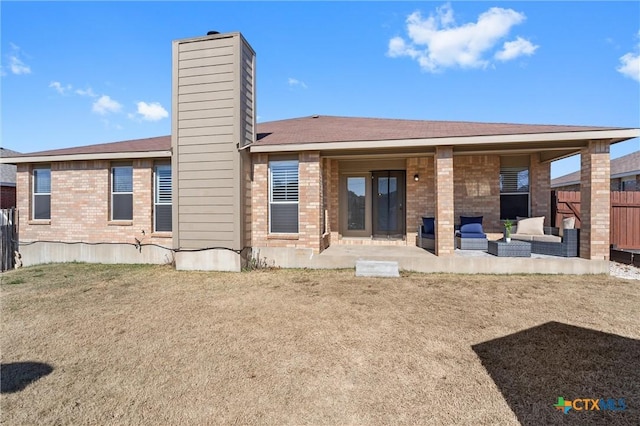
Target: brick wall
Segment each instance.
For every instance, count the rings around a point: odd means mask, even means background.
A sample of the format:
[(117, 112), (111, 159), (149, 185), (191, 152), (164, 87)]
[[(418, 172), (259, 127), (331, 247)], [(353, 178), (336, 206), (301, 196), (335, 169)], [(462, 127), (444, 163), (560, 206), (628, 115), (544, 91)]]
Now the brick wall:
[(269, 234), (268, 205), (269, 201), (268, 174), (268, 156), (264, 154), (253, 155), (252, 213), (253, 219), (252, 234), (252, 246), (257, 247), (275, 247), (310, 248), (317, 252), (321, 251), (321, 222), (322, 218), (321, 211), (322, 206), (321, 173), (320, 157), (319, 152), (306, 152), (299, 155), (299, 234)]
[(500, 220), (500, 188), (499, 184), (500, 168), (500, 157), (496, 155), (470, 155), (468, 156), (455, 156), (453, 161), (454, 169), (454, 206), (455, 223), (459, 224), (461, 216), (483, 216), (483, 228), (485, 232), (502, 232), (502, 226)]
[[(418, 227), (422, 222), (422, 217), (435, 217), (435, 199), (434, 162), (433, 157), (415, 157), (407, 159), (406, 172), (407, 185), (406, 196), (406, 220), (407, 236), (406, 241), (413, 246), (416, 237)], [(420, 179), (416, 182), (414, 177), (417, 173)]]
[(18, 165), (17, 178), (18, 194), (17, 201), (20, 217), (20, 241), (45, 240), (71, 242), (100, 242), (135, 243), (135, 238), (145, 243), (155, 243), (171, 247), (171, 233), (153, 234), (153, 169), (154, 161), (150, 159), (132, 160), (133, 170), (133, 220), (125, 222), (114, 222), (110, 220), (110, 161), (87, 161), (59, 162), (51, 164), (51, 219), (47, 221), (31, 221), (31, 179), (30, 166), (25, 164)]
[(253, 179), (251, 185), (251, 197), (252, 233), (251, 238), (253, 247), (267, 245), (268, 227), (269, 222), (268, 215), (269, 210), (268, 201), (268, 158), (267, 154), (254, 154), (252, 157)]
[(550, 162), (541, 162), (537, 153), (531, 155), (530, 162), (529, 180), (531, 207), (531, 217), (545, 216), (544, 222), (545, 226), (550, 226), (551, 222), (550, 195), (551, 190), (550, 185)]
[(327, 195), (328, 200), (329, 226), (329, 231), (331, 235), (331, 242), (337, 242), (339, 238), (339, 164), (337, 159), (330, 159), (330, 171), (327, 177), (330, 183), (328, 188), (329, 192)]
[(609, 260), (610, 230), (610, 166), (609, 143), (602, 141), (592, 142), (581, 151), (581, 220), (580, 243), (580, 254), (583, 258)]
[(454, 169), (453, 148), (449, 146), (436, 147), (436, 153), (434, 161), (435, 175), (435, 181), (436, 233), (436, 255), (441, 256), (449, 256), (454, 254)]

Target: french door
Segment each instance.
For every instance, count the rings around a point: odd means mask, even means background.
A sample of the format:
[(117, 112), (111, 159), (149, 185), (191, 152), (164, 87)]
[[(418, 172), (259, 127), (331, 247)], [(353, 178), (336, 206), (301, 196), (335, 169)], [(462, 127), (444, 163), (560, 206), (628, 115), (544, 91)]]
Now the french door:
[(405, 171), (377, 171), (372, 173), (372, 234), (374, 238), (403, 238), (405, 229)]

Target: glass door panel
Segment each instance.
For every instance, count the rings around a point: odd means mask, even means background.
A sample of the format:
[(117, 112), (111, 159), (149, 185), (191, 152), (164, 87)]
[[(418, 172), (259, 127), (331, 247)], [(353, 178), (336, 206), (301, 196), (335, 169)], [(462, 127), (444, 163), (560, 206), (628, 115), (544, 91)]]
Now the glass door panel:
[(381, 172), (373, 172), (372, 177), (372, 191), (373, 195), (372, 199), (373, 221), (373, 236), (379, 238), (402, 238), (404, 234), (405, 223), (404, 212), (405, 193), (404, 189), (405, 183), (405, 171), (383, 171)]
[(351, 231), (364, 231), (366, 226), (366, 177), (347, 177), (347, 229)]

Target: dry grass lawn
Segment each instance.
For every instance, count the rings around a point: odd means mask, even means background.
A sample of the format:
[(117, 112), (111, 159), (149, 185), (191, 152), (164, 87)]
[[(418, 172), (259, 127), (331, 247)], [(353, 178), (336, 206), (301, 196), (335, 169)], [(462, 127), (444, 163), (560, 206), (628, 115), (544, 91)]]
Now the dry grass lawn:
[[(353, 270), (331, 271), (283, 270), (240, 273), (182, 273), (165, 266), (118, 266), (71, 264), (33, 267), (1, 274), (1, 356), (2, 368), (1, 423), (6, 424), (377, 424), (565, 424), (640, 424), (640, 283), (602, 276), (475, 276), (404, 274), (400, 279), (355, 278)], [(560, 412), (552, 407), (557, 398), (625, 398), (626, 411)]]

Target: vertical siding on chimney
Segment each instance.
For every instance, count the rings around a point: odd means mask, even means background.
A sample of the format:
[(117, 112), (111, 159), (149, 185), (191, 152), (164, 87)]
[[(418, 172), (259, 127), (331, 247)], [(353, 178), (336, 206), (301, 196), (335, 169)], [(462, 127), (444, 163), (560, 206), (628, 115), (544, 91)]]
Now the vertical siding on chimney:
[(172, 134), (174, 193), (174, 246), (184, 248), (227, 247), (240, 250), (244, 244), (243, 193), (245, 185), (243, 173), (243, 159), (238, 149), (252, 142), (254, 137), (254, 53), (239, 33), (232, 33), (175, 41), (173, 53), (173, 129)]

